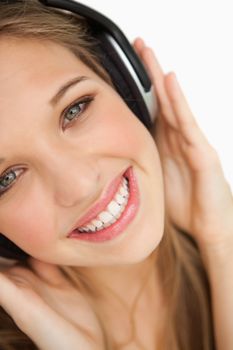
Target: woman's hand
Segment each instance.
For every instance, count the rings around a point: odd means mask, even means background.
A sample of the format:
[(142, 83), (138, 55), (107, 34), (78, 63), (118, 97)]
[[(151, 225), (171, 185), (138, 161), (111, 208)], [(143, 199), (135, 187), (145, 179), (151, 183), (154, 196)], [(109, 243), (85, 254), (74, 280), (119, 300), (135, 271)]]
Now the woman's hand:
[(71, 284), (62, 272), (57, 266), (49, 264), (30, 258), (29, 263), (30, 269), (19, 264), (0, 272), (0, 304), (11, 317), (19, 328), (42, 350), (59, 350), (70, 349), (101, 350), (104, 348), (102, 331), (98, 320), (89, 304), (82, 294), (74, 287)]
[(164, 74), (152, 50), (144, 45), (143, 39), (137, 38), (134, 43), (134, 48), (144, 63), (148, 71), (156, 91), (159, 102), (159, 114), (152, 132), (159, 152), (164, 175), (165, 195), (165, 203), (168, 216), (175, 225), (191, 234), (201, 246), (208, 248), (226, 250), (232, 255), (233, 239), (233, 199), (230, 187), (226, 180), (216, 151), (208, 142), (198, 125), (191, 111), (174, 73)]

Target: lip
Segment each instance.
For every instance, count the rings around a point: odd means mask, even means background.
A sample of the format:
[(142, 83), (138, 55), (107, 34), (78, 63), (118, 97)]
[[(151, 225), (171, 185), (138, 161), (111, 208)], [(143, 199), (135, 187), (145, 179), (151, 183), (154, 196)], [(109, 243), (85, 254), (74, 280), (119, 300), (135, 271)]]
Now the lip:
[(129, 168), (127, 168), (127, 169), (121, 172), (117, 177), (112, 180), (96, 203), (86, 212), (86, 214), (81, 217), (75, 225), (72, 230), (72, 232), (79, 227), (84, 226), (92, 220), (101, 212), (106, 208), (108, 204), (114, 197), (117, 191), (122, 180), (123, 175), (126, 173)]
[[(139, 190), (136, 177), (135, 176), (132, 167), (130, 167), (121, 175), (120, 180), (124, 173), (129, 182), (129, 196), (127, 204), (122, 214), (116, 222), (109, 226), (101, 230), (89, 233), (79, 233), (76, 226), (74, 230), (69, 234), (68, 238), (78, 239), (91, 242), (102, 242), (111, 240), (122, 233), (131, 222), (132, 222), (138, 211), (140, 202)], [(115, 178), (114, 182), (115, 181), (117, 182)]]

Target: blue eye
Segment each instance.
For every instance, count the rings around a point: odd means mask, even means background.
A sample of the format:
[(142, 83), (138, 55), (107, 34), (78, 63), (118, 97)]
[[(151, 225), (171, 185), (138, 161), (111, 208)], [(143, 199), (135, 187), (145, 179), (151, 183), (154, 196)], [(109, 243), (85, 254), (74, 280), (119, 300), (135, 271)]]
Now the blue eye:
[(16, 173), (18, 172), (22, 172), (24, 170), (20, 169), (11, 169), (11, 170), (0, 176), (0, 196), (1, 196), (6, 192), (12, 187), (12, 183), (14, 183), (17, 177)]
[(94, 97), (90, 96), (88, 96), (74, 103), (65, 110), (62, 115), (64, 121), (66, 120), (65, 126), (70, 124), (75, 120), (82, 115), (87, 108), (90, 103), (94, 100)]

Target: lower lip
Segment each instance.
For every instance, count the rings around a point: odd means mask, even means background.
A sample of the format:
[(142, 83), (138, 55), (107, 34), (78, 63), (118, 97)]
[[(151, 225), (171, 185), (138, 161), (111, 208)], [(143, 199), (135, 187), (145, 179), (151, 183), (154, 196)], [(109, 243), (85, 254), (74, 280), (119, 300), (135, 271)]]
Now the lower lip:
[(101, 242), (111, 240), (120, 235), (127, 227), (132, 221), (136, 215), (139, 208), (139, 202), (140, 204), (139, 196), (139, 192), (138, 185), (131, 166), (124, 175), (129, 181), (129, 196), (127, 204), (123, 212), (117, 221), (111, 225), (99, 231), (91, 233), (78, 233), (78, 231), (73, 231), (68, 237), (81, 240), (97, 242)]

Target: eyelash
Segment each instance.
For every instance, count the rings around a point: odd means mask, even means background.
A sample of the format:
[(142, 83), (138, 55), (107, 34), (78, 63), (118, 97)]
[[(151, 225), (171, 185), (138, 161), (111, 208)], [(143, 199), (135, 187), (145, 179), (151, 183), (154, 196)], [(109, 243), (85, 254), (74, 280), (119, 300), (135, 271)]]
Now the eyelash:
[[(76, 119), (84, 113), (88, 107), (90, 103), (94, 100), (94, 96), (86, 96), (74, 102), (70, 105), (63, 111), (61, 115), (62, 121), (64, 121), (69, 111), (73, 109), (73, 108), (77, 106), (84, 105), (83, 109), (82, 109), (76, 114), (75, 114), (74, 118), (67, 123), (65, 124), (67, 125), (71, 124), (72, 125)], [(7, 176), (18, 171), (24, 171), (21, 169), (22, 170), (15, 168), (10, 168), (12, 169), (8, 170), (1, 175), (0, 176), (0, 182)], [(1, 197), (12, 188), (12, 185), (9, 186), (6, 190), (2, 191), (1, 192), (1, 187), (5, 187), (0, 185), (0, 197)], [(18, 177), (14, 175), (14, 178), (11, 184), (17, 181), (16, 178)]]

